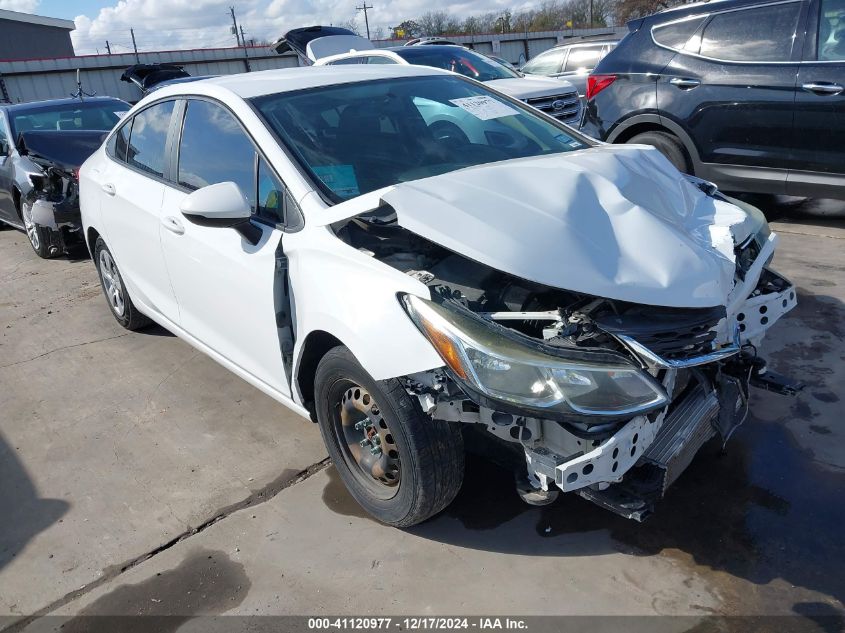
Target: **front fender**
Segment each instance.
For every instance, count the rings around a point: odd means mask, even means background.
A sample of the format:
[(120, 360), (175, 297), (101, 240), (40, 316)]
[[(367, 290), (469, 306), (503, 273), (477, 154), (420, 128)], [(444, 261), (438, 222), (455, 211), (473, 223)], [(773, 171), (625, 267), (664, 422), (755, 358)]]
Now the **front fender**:
[(364, 368), (374, 379), (381, 380), (441, 367), (444, 362), (407, 316), (397, 297), (398, 293), (409, 293), (428, 299), (431, 293), (424, 284), (343, 243), (326, 227), (315, 227), (293, 234), (286, 235), (283, 240), (285, 253), (289, 261), (295, 316), (296, 338), (293, 366), (299, 368), (304, 342), (309, 334), (316, 331), (324, 331), (334, 336), (347, 346)]

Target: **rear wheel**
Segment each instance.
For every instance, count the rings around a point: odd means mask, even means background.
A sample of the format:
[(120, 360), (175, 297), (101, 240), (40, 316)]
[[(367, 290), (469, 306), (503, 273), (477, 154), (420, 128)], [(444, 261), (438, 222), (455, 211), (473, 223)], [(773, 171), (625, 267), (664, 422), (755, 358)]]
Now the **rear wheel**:
[(98, 238), (95, 247), (94, 259), (100, 279), (104, 294), (115, 318), (124, 328), (134, 331), (141, 329), (151, 324), (150, 319), (138, 311), (127, 292), (120, 273), (108, 248), (102, 238)]
[(679, 171), (689, 174), (693, 174), (693, 169), (683, 145), (679, 139), (670, 133), (661, 131), (649, 131), (634, 136), (627, 141), (628, 144), (640, 144), (651, 145), (660, 151)]
[(398, 380), (374, 381), (346, 347), (338, 347), (329, 351), (319, 364), (315, 379), (315, 396), (318, 422), (328, 451), (341, 478), (352, 495), (366, 511), (380, 521), (398, 527), (407, 527), (422, 522), (445, 508), (458, 493), (463, 479), (464, 457), (462, 436), (457, 425), (431, 419), (423, 413), (418, 402), (408, 394)]

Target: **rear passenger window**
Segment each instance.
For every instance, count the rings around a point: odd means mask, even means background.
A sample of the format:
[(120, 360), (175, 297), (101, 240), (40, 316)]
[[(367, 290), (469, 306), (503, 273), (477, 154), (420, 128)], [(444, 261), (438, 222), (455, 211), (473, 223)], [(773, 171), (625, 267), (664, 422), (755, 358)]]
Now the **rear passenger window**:
[(819, 21), (817, 45), (817, 59), (824, 61), (845, 61), (845, 6), (838, 0), (822, 0)]
[(576, 47), (571, 49), (564, 68), (565, 71), (570, 71), (589, 70), (595, 67), (602, 56), (603, 45), (595, 47)]
[(789, 61), (798, 23), (801, 3), (796, 2), (727, 12), (715, 15), (705, 27), (702, 35), (700, 55), (728, 61), (745, 61), (762, 62)]
[(658, 44), (677, 50), (683, 50), (685, 46), (704, 20), (703, 16), (694, 18), (666, 25), (657, 26), (653, 28), (652, 34), (654, 39)]
[(368, 64), (396, 64), (395, 60), (385, 56), (380, 56), (372, 55), (367, 57), (366, 62)]
[(547, 75), (560, 72), (561, 65), (566, 52), (564, 48), (543, 53), (531, 60), (523, 66), (522, 71), (526, 73), (533, 74)]
[(133, 119), (130, 137), (126, 155), (128, 164), (159, 177), (163, 176), (165, 160), (165, 147), (168, 131), (175, 102), (169, 101), (154, 105), (136, 114)]
[(251, 141), (232, 114), (217, 104), (200, 100), (190, 100), (187, 106), (180, 143), (178, 165), (178, 184), (193, 190), (213, 184), (230, 181), (235, 182), (250, 201), (255, 209), (255, 161), (256, 151)]

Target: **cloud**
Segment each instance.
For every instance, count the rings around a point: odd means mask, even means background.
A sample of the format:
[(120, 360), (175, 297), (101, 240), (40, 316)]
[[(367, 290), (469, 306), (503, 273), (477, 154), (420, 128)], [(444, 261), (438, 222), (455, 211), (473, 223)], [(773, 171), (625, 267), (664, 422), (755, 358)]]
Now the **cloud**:
[[(229, 29), (232, 25), (229, 6), (235, 4), (239, 24), (243, 26), (248, 39), (273, 41), (289, 29), (314, 24), (339, 24), (355, 19), (362, 31), (364, 26), (363, 16), (355, 10), (355, 2), (339, 4), (336, 0), (239, 0), (234, 4), (231, 0), (119, 0), (116, 4), (102, 9), (94, 16), (79, 15), (75, 20), (77, 29), (71, 34), (77, 54), (93, 53), (104, 48), (106, 39), (111, 43), (113, 52), (131, 52), (130, 28), (134, 28), (138, 47), (142, 51), (193, 48), (235, 46), (235, 40)], [(411, 19), (433, 10), (446, 10), (461, 16), (514, 8), (516, 3), (509, 0), (394, 0), (377, 4), (368, 14), (371, 32), (381, 27), (385, 33), (405, 19)], [(3, 2), (26, 3), (38, 0), (0, 0), (1, 7)]]
[(26, 13), (35, 13), (41, 0), (0, 0), (0, 9), (8, 10)]

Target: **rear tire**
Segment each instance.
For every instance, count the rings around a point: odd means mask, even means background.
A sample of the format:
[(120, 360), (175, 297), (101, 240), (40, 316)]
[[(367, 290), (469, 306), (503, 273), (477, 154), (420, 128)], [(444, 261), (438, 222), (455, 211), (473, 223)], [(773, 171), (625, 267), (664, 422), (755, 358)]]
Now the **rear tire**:
[(408, 527), (419, 523), (438, 513), (451, 503), (461, 488), (464, 470), (463, 439), (458, 425), (431, 419), (423, 413), (418, 401), (407, 393), (396, 378), (377, 382), (363, 368), (348, 349), (341, 346), (330, 350), (319, 363), (315, 379), (316, 413), (324, 442), (342, 480), (352, 495), (365, 510), (379, 521), (397, 527)]
[(126, 289), (119, 271), (110, 252), (102, 238), (98, 238), (95, 246), (94, 259), (103, 291), (112, 313), (120, 325), (131, 331), (136, 331), (148, 326), (152, 323), (150, 319), (138, 311), (134, 305)]
[(691, 163), (688, 158), (685, 148), (679, 139), (670, 133), (661, 131), (650, 131), (635, 135), (625, 143), (632, 144), (640, 144), (651, 145), (657, 149), (680, 171), (687, 174), (694, 175)]

